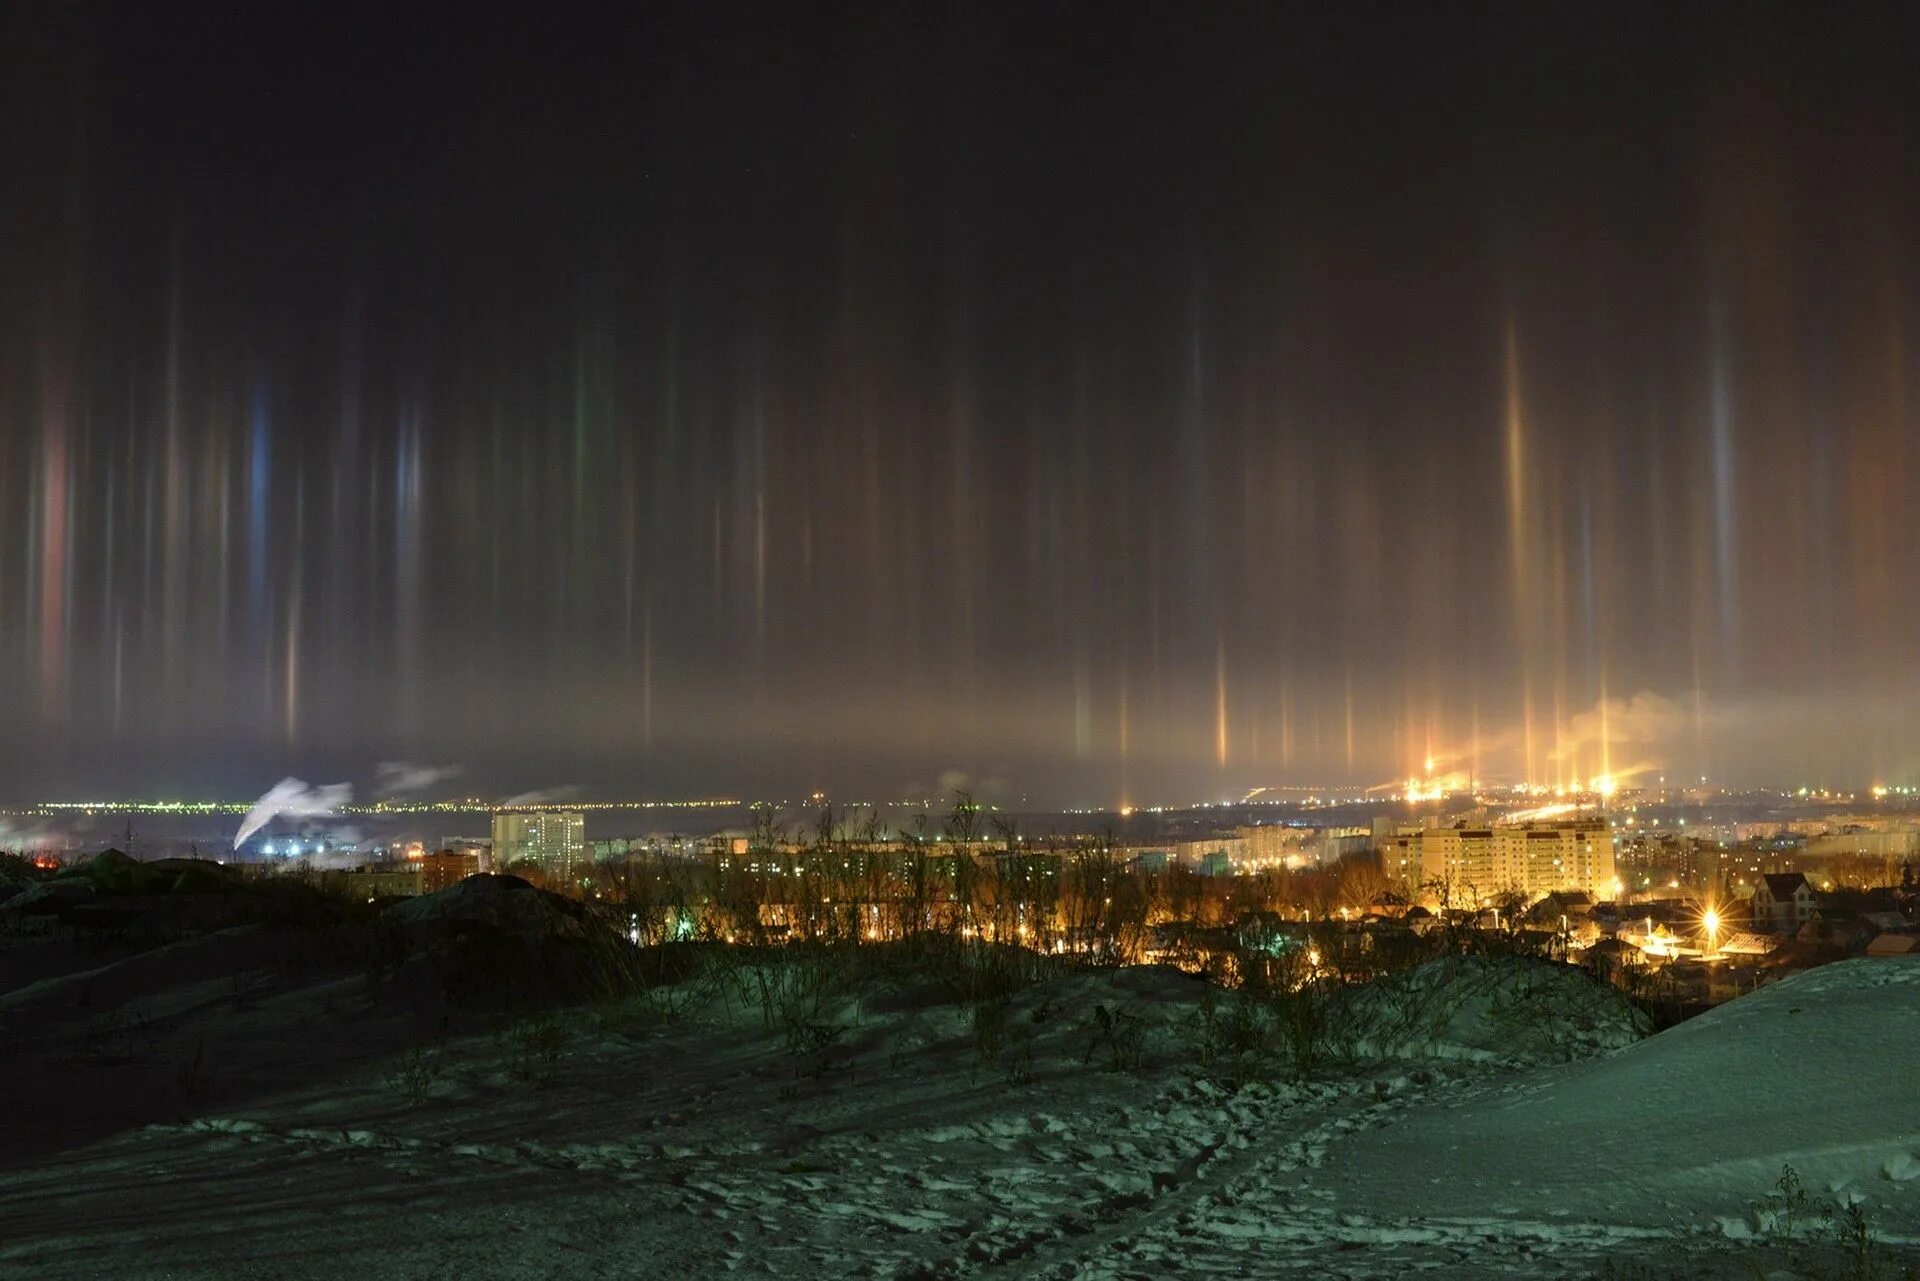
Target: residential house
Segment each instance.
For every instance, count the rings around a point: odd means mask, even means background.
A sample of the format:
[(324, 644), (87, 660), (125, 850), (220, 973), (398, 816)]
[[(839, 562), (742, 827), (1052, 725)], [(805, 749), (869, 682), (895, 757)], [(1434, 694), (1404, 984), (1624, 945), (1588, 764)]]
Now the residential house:
[(1768, 955), (1775, 950), (1780, 940), (1772, 935), (1743, 931), (1733, 931), (1719, 943), (1718, 950), (1722, 955), (1755, 957)]
[(1817, 906), (1815, 892), (1803, 873), (1765, 873), (1757, 879), (1750, 903), (1753, 928), (1773, 933), (1791, 934), (1797, 932), (1815, 918)]

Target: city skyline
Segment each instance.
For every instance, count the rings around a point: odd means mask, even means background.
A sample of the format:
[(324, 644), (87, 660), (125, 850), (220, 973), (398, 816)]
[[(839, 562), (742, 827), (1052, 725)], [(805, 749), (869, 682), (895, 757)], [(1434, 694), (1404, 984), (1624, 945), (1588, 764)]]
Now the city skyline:
[(1432, 777), (1586, 786), (1703, 775), (1730, 786), (1920, 782), (1919, 617), (1915, 306), (1912, 41), (1896, 17), (1860, 11), (1513, 13), (1283, 14), (1239, 7), (1174, 18), (1132, 8), (997, 15), (772, 12), (758, 25), (672, 9), (532, 28), (503, 15), (400, 14), (78, 6), (8, 15), (0, 271), (0, 670), (10, 794), (256, 797), (284, 776), (375, 789), (381, 761), (458, 761), (461, 792), (578, 786), (588, 796), (1025, 794), (1039, 804), (1154, 804), (1299, 782), (1361, 787)]

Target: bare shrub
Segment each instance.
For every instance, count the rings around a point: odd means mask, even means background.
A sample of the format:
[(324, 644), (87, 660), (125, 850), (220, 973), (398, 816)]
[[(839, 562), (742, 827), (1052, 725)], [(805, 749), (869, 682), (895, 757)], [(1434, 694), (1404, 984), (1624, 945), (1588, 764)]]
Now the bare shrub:
[(430, 1096), (432, 1088), (443, 1072), (442, 1054), (437, 1047), (415, 1046), (382, 1079), (383, 1083), (414, 1107), (423, 1104)]

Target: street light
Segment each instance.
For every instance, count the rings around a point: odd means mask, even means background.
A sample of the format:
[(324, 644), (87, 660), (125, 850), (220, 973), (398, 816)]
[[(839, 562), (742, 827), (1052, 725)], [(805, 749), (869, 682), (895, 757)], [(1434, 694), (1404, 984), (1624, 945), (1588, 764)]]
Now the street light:
[(1710, 908), (1703, 915), (1702, 922), (1707, 933), (1710, 953), (1717, 953), (1717, 935), (1720, 925), (1720, 917), (1716, 910)]

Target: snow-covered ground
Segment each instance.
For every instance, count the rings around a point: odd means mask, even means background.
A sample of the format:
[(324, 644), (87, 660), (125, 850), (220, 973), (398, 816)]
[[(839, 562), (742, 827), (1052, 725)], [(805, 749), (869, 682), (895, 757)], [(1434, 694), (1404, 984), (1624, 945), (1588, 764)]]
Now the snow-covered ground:
[(0, 954), (11, 989), (0, 1000), (7, 1140), (0, 1157), (0, 1276), (25, 1278), (924, 1277), (1400, 1276), (1748, 1276), (1790, 1266), (1860, 1277), (1837, 1244), (1786, 1251), (1762, 1203), (1790, 1163), (1805, 1182), (1802, 1223), (1833, 1203), (1859, 1202), (1885, 1276), (1904, 1276), (1903, 1244), (1920, 1238), (1920, 959), (1860, 960), (1813, 971), (1642, 1041), (1625, 1009), (1574, 971), (1525, 962), (1447, 962), (1418, 980), (1449, 998), (1369, 1019), (1366, 1043), (1301, 1079), (1280, 1063), (1236, 1069), (1207, 1045), (1202, 983), (1162, 969), (1064, 974), (985, 1016), (906, 987), (869, 984), (824, 1003), (800, 1030), (773, 1028), (745, 996), (755, 976), (685, 990), (686, 1009), (631, 1003), (440, 1029), (319, 960), (305, 979), (259, 959), (290, 942), (266, 928), (226, 932), (124, 960), (55, 955), (52, 943), (22, 943)]

